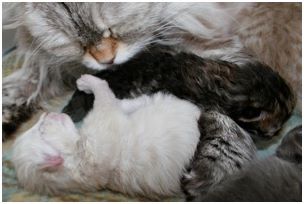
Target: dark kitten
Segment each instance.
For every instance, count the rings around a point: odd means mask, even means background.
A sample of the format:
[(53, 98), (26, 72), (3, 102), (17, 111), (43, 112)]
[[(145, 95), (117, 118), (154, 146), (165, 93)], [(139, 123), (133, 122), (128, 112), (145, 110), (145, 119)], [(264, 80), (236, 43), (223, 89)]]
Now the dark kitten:
[(237, 201), (241, 202), (244, 201), (250, 202), (255, 201), (255, 202), (268, 201), (278, 201), (282, 202), (301, 201), (302, 199), (302, 146), (302, 126), (300, 126), (291, 131), (283, 140), (281, 144), (278, 148), (276, 154), (264, 160), (257, 160), (249, 165), (242, 171), (228, 178), (221, 183), (210, 189), (207, 194), (202, 190), (200, 191), (196, 189), (196, 194), (201, 193), (192, 201), (211, 201), (213, 202), (228, 201), (232, 202)]
[[(151, 47), (151, 48), (139, 54), (124, 64), (113, 66), (109, 69), (99, 72), (96, 76), (106, 80), (115, 94), (118, 98), (125, 98), (162, 91), (168, 92), (180, 98), (188, 100), (206, 110), (216, 110), (229, 116), (252, 135), (271, 137), (280, 129), (283, 123), (289, 117), (294, 105), (294, 98), (290, 89), (281, 77), (267, 66), (256, 61), (251, 61), (244, 65), (240, 66), (224, 61), (217, 60), (203, 59), (195, 55), (182, 52), (178, 52), (173, 50), (168, 47)], [(63, 111), (72, 117), (74, 121), (78, 121), (82, 119), (92, 107), (93, 101), (93, 95), (88, 95), (77, 90), (68, 104)]]

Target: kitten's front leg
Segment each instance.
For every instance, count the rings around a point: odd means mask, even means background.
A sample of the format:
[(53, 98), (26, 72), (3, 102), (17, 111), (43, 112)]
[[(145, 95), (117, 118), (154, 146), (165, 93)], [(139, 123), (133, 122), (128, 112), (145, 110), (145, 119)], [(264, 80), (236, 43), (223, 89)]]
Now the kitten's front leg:
[[(95, 75), (98, 79), (106, 80), (110, 86), (111, 89), (114, 93), (117, 98), (122, 99), (121, 103), (121, 107), (123, 111), (128, 112), (132, 112), (133, 106), (136, 110), (137, 105), (133, 101), (131, 102), (132, 106), (126, 105), (127, 101), (123, 101), (127, 98), (134, 98), (134, 96), (132, 93), (139, 91), (141, 92), (134, 95), (142, 95), (144, 93), (149, 92), (145, 85), (141, 86), (140, 85), (141, 77), (141, 73), (137, 72), (139, 76), (132, 79), (127, 79), (131, 76), (121, 70), (113, 71), (105, 70)], [(85, 118), (88, 112), (92, 109), (95, 97), (94, 94), (83, 92), (85, 91), (76, 90), (73, 95), (68, 104), (63, 108), (62, 112), (70, 116), (74, 122), (78, 122)], [(139, 83), (134, 83), (134, 81), (139, 82)]]
[(111, 90), (107, 82), (96, 77), (88, 74), (84, 74), (76, 81), (78, 89), (86, 93), (93, 93), (95, 98), (94, 103), (94, 109), (105, 109), (111, 107), (118, 107), (118, 98), (117, 100), (114, 94)]
[(193, 160), (187, 173), (185, 173), (182, 179), (182, 188), (186, 195), (188, 201), (193, 200), (196, 196), (205, 194), (213, 186), (218, 184), (228, 176), (240, 170), (248, 162), (255, 158), (256, 148), (250, 136), (230, 118), (217, 112), (208, 112), (206, 113), (202, 113), (199, 123), (201, 137), (195, 154)]
[(117, 99), (106, 81), (98, 78), (94, 76), (86, 74), (81, 76), (77, 81), (77, 86), (79, 90), (89, 93), (93, 93), (95, 98), (92, 110), (88, 114), (84, 119), (82, 127), (83, 130), (91, 129), (91, 127), (94, 126), (92, 129), (100, 129), (96, 132), (102, 132), (107, 131), (113, 132), (110, 134), (116, 135), (120, 135), (118, 133), (121, 129), (121, 127), (128, 123), (127, 115), (122, 109), (120, 105), (121, 100)]

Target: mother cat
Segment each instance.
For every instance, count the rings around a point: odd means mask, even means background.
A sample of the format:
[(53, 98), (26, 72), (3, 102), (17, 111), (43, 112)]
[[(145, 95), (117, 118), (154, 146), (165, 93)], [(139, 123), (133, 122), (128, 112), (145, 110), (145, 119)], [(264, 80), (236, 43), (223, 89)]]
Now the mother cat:
[[(278, 8), (273, 10), (271, 4), (228, 3), (74, 3), (15, 3), (3, 7), (7, 12), (3, 18), (11, 23), (8, 27), (17, 27), (18, 54), (25, 59), (22, 68), (11, 75), (3, 79), (3, 110), (2, 114), (4, 135), (12, 132), (35, 111), (40, 105), (41, 100), (64, 94), (64, 90), (83, 72), (89, 72), (80, 65), (99, 70), (105, 68), (110, 64), (119, 64), (129, 59), (152, 42), (161, 43), (175, 44), (177, 48), (189, 51), (204, 57), (215, 58), (231, 62), (241, 66), (248, 64), (254, 58), (246, 53), (242, 43), (251, 47), (255, 51), (266, 50), (267, 52), (259, 53), (264, 61), (272, 66), (273, 58), (281, 62), (275, 69), (289, 67), (295, 70), (293, 64), (300, 65), (300, 53), (301, 31), (298, 24), (301, 20), (301, 6), (292, 4), (273, 4)], [(269, 33), (273, 33), (272, 40), (277, 43), (281, 39), (279, 45), (284, 45), (279, 49), (268, 39)], [(302, 76), (298, 73), (284, 76), (287, 80), (292, 81), (292, 76)], [(301, 93), (300, 82), (297, 77), (297, 84), (293, 87)], [(265, 27), (274, 29), (263, 33)], [(249, 20), (243, 17), (249, 15)], [(256, 21), (251, 21), (252, 15)], [(284, 32), (290, 29), (294, 32)], [(283, 18), (277, 18), (278, 14)], [(278, 51), (283, 55), (277, 55)]]

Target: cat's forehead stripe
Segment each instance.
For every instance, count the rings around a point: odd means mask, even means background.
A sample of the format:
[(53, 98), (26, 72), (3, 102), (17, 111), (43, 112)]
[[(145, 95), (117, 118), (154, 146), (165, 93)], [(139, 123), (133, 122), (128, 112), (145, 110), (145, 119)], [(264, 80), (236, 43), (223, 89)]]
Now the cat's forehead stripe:
[(99, 14), (98, 9), (98, 8), (99, 7), (95, 6), (93, 7), (92, 8), (92, 18), (97, 27), (102, 31), (105, 30), (109, 29), (108, 28), (104, 21)]

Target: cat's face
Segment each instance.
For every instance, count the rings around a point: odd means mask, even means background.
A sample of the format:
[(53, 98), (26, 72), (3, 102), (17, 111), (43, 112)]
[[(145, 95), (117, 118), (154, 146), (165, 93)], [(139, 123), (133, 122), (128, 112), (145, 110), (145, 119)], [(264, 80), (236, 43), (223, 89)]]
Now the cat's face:
[(36, 125), (34, 126), (18, 138), (14, 145), (14, 150), (12, 160), (15, 166), (19, 182), (26, 188), (33, 191), (55, 193), (53, 190), (58, 189), (63, 189), (67, 186), (72, 187), (75, 183), (72, 174), (74, 162), (75, 147), (79, 136), (76, 128), (70, 118), (64, 114), (49, 113), (42, 115)]
[(155, 33), (160, 28), (159, 15), (161, 8), (151, 6), (151, 3), (26, 3), (26, 11), (24, 17), (24, 24), (32, 37), (32, 43), (37, 47), (53, 55), (67, 59), (80, 61), (88, 67), (99, 70), (104, 69), (110, 65), (123, 63), (140, 51), (144, 46), (156, 38)]

